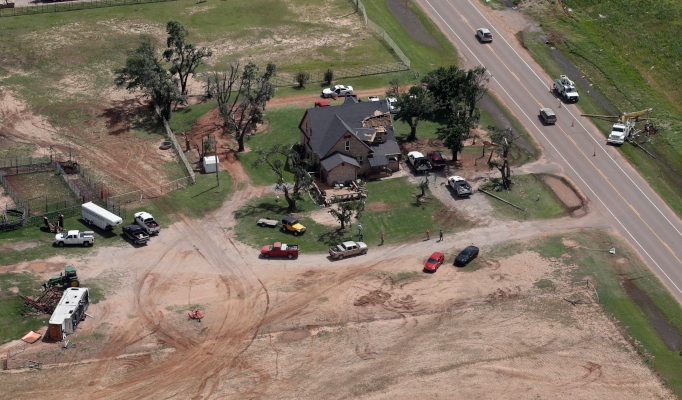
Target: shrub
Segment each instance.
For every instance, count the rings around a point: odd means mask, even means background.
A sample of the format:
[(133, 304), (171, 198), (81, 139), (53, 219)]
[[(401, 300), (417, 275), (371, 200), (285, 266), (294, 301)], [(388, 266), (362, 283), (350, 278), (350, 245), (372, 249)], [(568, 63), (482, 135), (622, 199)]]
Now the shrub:
[(308, 83), (310, 79), (310, 74), (307, 73), (303, 71), (301, 71), (297, 73), (295, 77), (295, 81), (298, 83), (298, 87), (300, 88), (304, 88), (306, 83)]
[(324, 80), (327, 85), (331, 85), (332, 82), (334, 78), (334, 74), (333, 70), (329, 69), (327, 69), (324, 74)]

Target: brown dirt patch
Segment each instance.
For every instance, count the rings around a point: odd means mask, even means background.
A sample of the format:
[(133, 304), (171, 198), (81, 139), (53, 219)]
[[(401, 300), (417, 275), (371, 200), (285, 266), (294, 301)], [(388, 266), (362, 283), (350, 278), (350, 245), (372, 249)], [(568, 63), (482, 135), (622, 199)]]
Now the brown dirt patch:
[(391, 209), (391, 205), (381, 202), (374, 202), (376, 203), (371, 203), (366, 205), (365, 209), (369, 211), (373, 211), (377, 212), (382, 211), (387, 211)]
[(567, 185), (564, 181), (557, 177), (550, 175), (543, 175), (543, 180), (553, 191), (564, 205), (565, 206), (570, 209), (576, 209), (582, 207), (582, 202), (581, 200), (572, 188)]

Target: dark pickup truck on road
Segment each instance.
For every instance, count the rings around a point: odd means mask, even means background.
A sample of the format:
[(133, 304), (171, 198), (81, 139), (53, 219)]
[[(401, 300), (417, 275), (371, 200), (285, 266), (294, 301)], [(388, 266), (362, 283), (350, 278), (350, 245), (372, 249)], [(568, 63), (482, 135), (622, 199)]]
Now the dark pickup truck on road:
[(263, 258), (276, 257), (286, 257), (290, 259), (298, 257), (300, 249), (300, 245), (284, 244), (280, 242), (276, 242), (272, 245), (266, 245), (262, 247), (261, 251), (261, 255)]

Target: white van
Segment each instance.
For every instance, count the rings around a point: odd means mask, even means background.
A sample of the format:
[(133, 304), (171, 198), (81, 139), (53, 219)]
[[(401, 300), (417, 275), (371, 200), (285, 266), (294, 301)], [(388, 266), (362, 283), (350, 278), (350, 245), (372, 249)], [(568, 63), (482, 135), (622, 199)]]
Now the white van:
[(122, 218), (91, 202), (82, 204), (82, 212), (81, 216), (84, 221), (90, 225), (93, 225), (105, 230), (111, 229), (115, 226), (122, 224)]

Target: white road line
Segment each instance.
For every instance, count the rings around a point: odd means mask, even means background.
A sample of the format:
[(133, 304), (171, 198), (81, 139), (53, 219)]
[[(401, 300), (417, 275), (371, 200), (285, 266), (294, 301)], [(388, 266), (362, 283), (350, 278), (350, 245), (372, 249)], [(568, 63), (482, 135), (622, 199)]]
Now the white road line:
[[(529, 122), (537, 131), (543, 137), (562, 159), (566, 164), (578, 177), (593, 194), (615, 220), (655, 265), (681, 295), (682, 291), (649, 253), (613, 213), (611, 210), (567, 160), (563, 155), (545, 135), (514, 99), (494, 76), (491, 77), (499, 86), (516, 106), (521, 113), (527, 118)], [(459, 36), (428, 0), (424, 0), (448, 28), (460, 41), (480, 64), (483, 65), (476, 55), (471, 50), (461, 39)], [(526, 64), (536, 76), (535, 72)], [(511, 49), (518, 55), (513, 48)]]
[[(680, 236), (682, 238), (682, 233), (663, 213), (644, 192), (632, 179), (606, 150), (604, 148), (604, 152), (608, 157), (621, 171), (649, 202)], [(542, 84), (543, 86), (547, 83), (538, 76), (536, 72), (532, 69), (520, 55), (494, 27), (481, 11), (469, 0), (467, 1), (490, 26), (521, 61)], [(601, 142), (594, 138), (594, 137), (590, 132), (567, 107), (565, 109), (571, 116), (595, 143), (598, 147), (603, 148), (603, 137), (600, 135)]]

